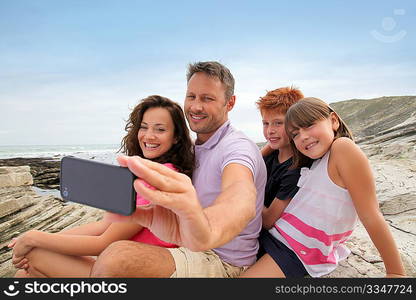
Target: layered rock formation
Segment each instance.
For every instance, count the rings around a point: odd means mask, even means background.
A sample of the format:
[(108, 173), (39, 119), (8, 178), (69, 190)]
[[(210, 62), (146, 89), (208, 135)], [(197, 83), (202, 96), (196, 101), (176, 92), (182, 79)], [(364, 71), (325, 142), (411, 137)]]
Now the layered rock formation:
[(360, 99), (356, 99), (338, 102), (330, 104), (347, 124), (354, 134), (357, 144), (370, 156), (378, 156), (386, 159), (405, 157), (411, 159), (416, 159), (416, 96), (395, 96), (393, 97), (384, 97), (364, 100)]
[[(10, 261), (12, 252), (6, 247), (11, 239), (28, 230), (33, 229), (44, 230), (50, 232), (57, 232), (70, 227), (98, 220), (102, 217), (103, 211), (73, 203), (68, 204), (53, 196), (41, 196), (32, 190), (32, 179), (28, 166), (22, 167), (0, 167), (0, 277), (8, 277), (13, 276), (15, 270)], [(372, 149), (367, 150), (374, 173), (380, 206), (398, 245), (405, 265), (408, 276), (416, 277), (416, 166), (413, 159), (402, 153), (400, 158), (385, 158)], [(359, 223), (347, 244), (352, 251), (351, 255), (333, 272), (327, 277), (384, 277), (384, 267), (378, 253), (363, 226)]]
[(342, 118), (348, 125), (358, 139), (377, 137), (389, 132), (395, 132), (399, 135), (402, 130), (404, 135), (411, 132), (414, 127), (416, 120), (416, 96), (392, 96), (390, 97), (383, 97), (371, 99), (355, 99), (336, 102), (329, 104)]
[(34, 186), (44, 189), (59, 189), (60, 161), (52, 158), (12, 158), (8, 159), (0, 159), (0, 166), (30, 166), (30, 172), (33, 178), (33, 182)]
[(11, 258), (12, 252), (7, 246), (11, 239), (29, 230), (34, 229), (52, 232), (57, 232), (61, 230), (100, 219), (103, 213), (101, 210), (73, 203), (65, 203), (61, 199), (50, 195), (46, 196), (42, 196), (38, 194), (32, 189), (33, 180), (28, 166), (20, 167), (0, 167), (0, 277), (12, 277), (16, 271), (11, 262)]

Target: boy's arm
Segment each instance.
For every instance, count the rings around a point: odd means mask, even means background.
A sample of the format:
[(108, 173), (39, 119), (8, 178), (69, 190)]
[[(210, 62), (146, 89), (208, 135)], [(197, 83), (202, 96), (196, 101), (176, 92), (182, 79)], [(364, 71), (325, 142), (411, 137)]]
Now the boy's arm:
[(275, 197), (271, 203), (268, 207), (264, 207), (262, 213), (262, 224), (264, 229), (269, 229), (274, 226), (275, 222), (279, 219), (286, 208), (298, 190), (297, 182), (298, 182), (300, 174), (295, 170), (286, 170), (286, 172), (275, 175), (279, 177), (274, 178), (269, 184), (273, 184), (273, 180), (280, 182), (278, 190), (275, 195)]
[(289, 204), (291, 199), (283, 200), (281, 200), (277, 198), (275, 198), (269, 207), (264, 207), (262, 213), (262, 220), (263, 228), (266, 229), (270, 229), (274, 224), (281, 216), (281, 215), (285, 209)]
[(264, 157), (268, 156), (269, 155), (274, 151), (270, 146), (268, 143), (264, 145), (260, 151), (261, 151), (261, 155)]

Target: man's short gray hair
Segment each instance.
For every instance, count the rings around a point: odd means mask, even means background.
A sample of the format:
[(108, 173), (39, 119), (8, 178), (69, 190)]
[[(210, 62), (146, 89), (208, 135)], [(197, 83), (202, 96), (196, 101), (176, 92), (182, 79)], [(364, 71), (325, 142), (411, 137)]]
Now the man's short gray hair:
[(198, 62), (191, 64), (189, 64), (187, 74), (187, 81), (188, 83), (193, 74), (200, 72), (204, 73), (208, 76), (218, 78), (225, 88), (225, 97), (227, 101), (234, 95), (234, 87), (235, 83), (234, 78), (229, 69), (223, 65), (218, 62), (214, 61), (207, 61), (205, 62)]

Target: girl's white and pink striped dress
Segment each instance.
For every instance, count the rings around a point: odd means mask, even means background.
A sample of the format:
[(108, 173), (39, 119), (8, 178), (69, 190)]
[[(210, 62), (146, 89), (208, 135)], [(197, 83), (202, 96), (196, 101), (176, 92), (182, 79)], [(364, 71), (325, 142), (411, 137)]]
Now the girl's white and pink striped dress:
[(282, 215), (269, 231), (273, 236), (295, 252), (304, 265), (309, 274), (313, 277), (318, 277), (328, 274), (336, 268), (339, 261), (343, 260), (351, 253), (344, 243), (352, 232), (358, 219), (357, 214), (348, 190), (340, 187), (333, 183), (328, 174), (328, 161), (330, 153), (329, 151), (320, 159), (314, 161), (311, 168), (301, 168), (301, 176), (298, 182), (299, 190), (289, 204)]

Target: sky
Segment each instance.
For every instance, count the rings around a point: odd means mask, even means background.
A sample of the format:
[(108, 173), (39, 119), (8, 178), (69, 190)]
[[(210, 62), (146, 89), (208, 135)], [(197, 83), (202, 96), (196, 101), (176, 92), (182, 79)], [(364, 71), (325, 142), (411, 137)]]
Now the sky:
[(285, 86), (299, 87), (306, 96), (318, 97), (329, 103), (351, 99), (367, 99), (384, 96), (416, 95), (416, 1), (338, 1), (215, 1), (111, 1), (81, 0), (61, 1), (37, 0), (0, 0), (0, 145), (115, 144), (119, 144), (124, 134), (125, 121), (133, 107), (146, 96), (157, 94), (167, 97), (183, 105), (186, 88), (186, 68), (189, 63), (212, 60), (221, 62), (230, 69), (236, 80), (235, 94), (238, 100), (229, 117), (233, 125), (244, 132), (256, 142), (263, 142), (261, 118), (254, 102), (271, 90)]

